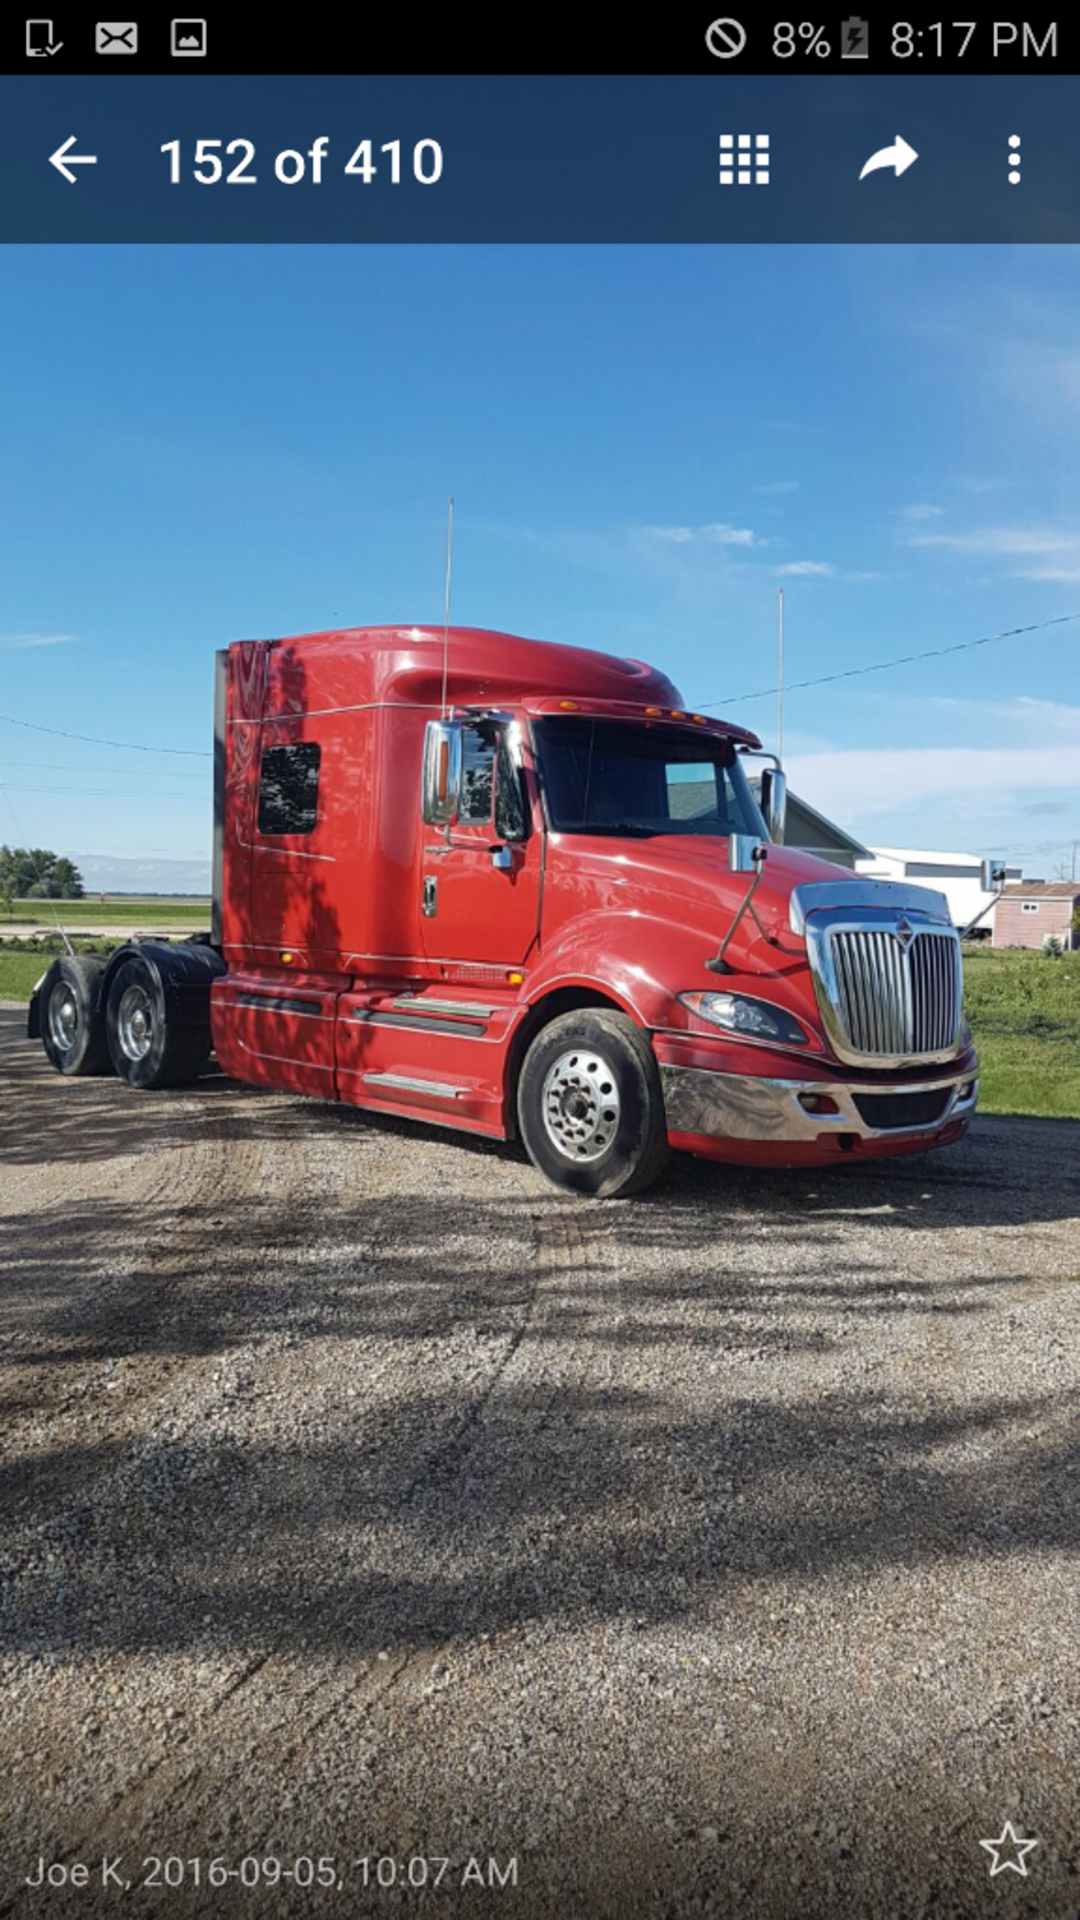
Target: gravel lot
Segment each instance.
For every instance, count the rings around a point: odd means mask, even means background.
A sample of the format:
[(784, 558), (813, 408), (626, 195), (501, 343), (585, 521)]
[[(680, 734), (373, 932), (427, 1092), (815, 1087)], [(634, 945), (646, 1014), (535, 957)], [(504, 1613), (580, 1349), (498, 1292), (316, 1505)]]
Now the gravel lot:
[[(208, 1080), (186, 1093), (141, 1097), (108, 1080), (62, 1083), (9, 1012), (0, 1014), (0, 1269), (3, 1275), (4, 1913), (653, 1916), (1078, 1915), (1080, 1903), (1077, 1803), (1077, 1303), (1080, 1298), (1080, 1126), (987, 1118), (949, 1155), (821, 1176), (739, 1174), (683, 1160), (645, 1201), (587, 1205), (554, 1193), (516, 1152)], [(140, 1887), (145, 1856), (203, 1861), (332, 1856), (340, 1888), (264, 1887)], [(1037, 1842), (1024, 1879), (979, 1849), (1008, 1819)], [(25, 1889), (40, 1859), (90, 1864), (90, 1888)], [(386, 1855), (398, 1864), (398, 1888), (365, 1892), (357, 1860)], [(470, 1861), (515, 1859), (517, 1888), (476, 1887)], [(121, 1857), (131, 1893), (100, 1890), (101, 1856)], [(408, 1861), (434, 1881), (423, 1896), (400, 1885)]]

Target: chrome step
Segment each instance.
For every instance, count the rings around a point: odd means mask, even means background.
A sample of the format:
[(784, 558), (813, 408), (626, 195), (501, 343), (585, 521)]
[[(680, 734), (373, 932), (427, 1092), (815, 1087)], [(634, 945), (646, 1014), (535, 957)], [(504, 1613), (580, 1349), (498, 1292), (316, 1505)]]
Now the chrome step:
[(470, 1090), (466, 1087), (440, 1082), (435, 1082), (391, 1072), (367, 1072), (363, 1077), (366, 1085), (394, 1091), (409, 1092), (442, 1099), (455, 1099), (464, 1095)]
[(450, 1016), (458, 1016), (476, 1019), (490, 1019), (496, 1011), (494, 1007), (474, 1003), (432, 997), (424, 995), (406, 995), (394, 999), (391, 1003), (393, 1009), (408, 1012), (426, 1012)]

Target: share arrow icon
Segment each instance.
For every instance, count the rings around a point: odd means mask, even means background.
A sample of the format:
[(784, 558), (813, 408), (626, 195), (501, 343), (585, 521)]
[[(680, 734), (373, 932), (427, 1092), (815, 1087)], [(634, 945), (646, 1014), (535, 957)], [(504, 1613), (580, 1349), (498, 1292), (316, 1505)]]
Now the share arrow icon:
[(897, 136), (895, 143), (874, 153), (862, 168), (859, 177), (860, 181), (873, 171), (890, 167), (898, 178), (919, 158), (917, 153), (902, 137)]

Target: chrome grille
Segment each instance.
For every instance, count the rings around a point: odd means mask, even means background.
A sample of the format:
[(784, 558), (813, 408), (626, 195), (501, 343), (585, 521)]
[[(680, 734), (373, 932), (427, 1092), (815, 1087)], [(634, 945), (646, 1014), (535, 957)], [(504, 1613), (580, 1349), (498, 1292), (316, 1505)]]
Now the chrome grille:
[(809, 945), (819, 990), (837, 1050), (849, 1058), (911, 1060), (952, 1053), (957, 1043), (961, 1010), (961, 963), (959, 942), (953, 929), (924, 929), (912, 932), (905, 942), (895, 926), (834, 926), (822, 930), (822, 939)]

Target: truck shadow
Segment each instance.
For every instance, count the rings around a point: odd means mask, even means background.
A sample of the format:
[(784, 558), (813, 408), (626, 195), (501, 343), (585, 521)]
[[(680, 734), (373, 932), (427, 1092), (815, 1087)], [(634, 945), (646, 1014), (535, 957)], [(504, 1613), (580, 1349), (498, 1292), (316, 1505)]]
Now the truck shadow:
[[(1080, 1540), (1075, 1494), (1078, 1449), (1069, 1394), (979, 1400), (955, 1411), (852, 1390), (806, 1408), (736, 1391), (696, 1417), (674, 1413), (645, 1390), (586, 1388), (549, 1392), (503, 1388), (490, 1420), (463, 1419), (458, 1396), (403, 1395), (384, 1427), (358, 1419), (351, 1439), (249, 1443), (213, 1427), (201, 1441), (149, 1437), (127, 1454), (114, 1443), (79, 1443), (40, 1457), (31, 1476), (16, 1462), (3, 1473), (5, 1559), (15, 1554), (20, 1574), (10, 1583), (5, 1634), (9, 1650), (176, 1649), (213, 1642), (244, 1648), (320, 1646), (364, 1657), (388, 1645), (418, 1647), (541, 1621), (583, 1624), (597, 1618), (655, 1623), (689, 1619), (724, 1596), (787, 1578), (807, 1582), (965, 1560), (1004, 1564), (1015, 1556), (1075, 1552)], [(16, 1523), (11, 1504), (46, 1495), (53, 1510), (31, 1540)], [(87, 1498), (92, 1483), (112, 1489), (108, 1501)], [(68, 1494), (61, 1520), (54, 1510), (58, 1491)]]
[[(622, 1227), (636, 1237), (709, 1234), (722, 1214), (725, 1233), (743, 1214), (769, 1212), (771, 1231), (821, 1230), (858, 1214), (867, 1232), (905, 1222), (918, 1227), (983, 1226), (1064, 1222), (1080, 1215), (1080, 1121), (978, 1115), (966, 1140), (945, 1151), (873, 1162), (850, 1160), (812, 1171), (771, 1171), (731, 1167), (676, 1154), (667, 1175), (650, 1193), (613, 1205)], [(268, 1091), (232, 1080), (213, 1069), (189, 1089), (157, 1095), (134, 1092), (111, 1078), (64, 1081), (54, 1074), (38, 1048), (26, 1042), (23, 1016), (0, 1010), (0, 1074), (8, 1089), (0, 1111), (0, 1168), (63, 1163), (85, 1165), (181, 1151), (195, 1139), (204, 1147), (238, 1148), (246, 1143), (315, 1136), (368, 1144), (383, 1136), (415, 1143), (420, 1181), (424, 1154), (432, 1150), (517, 1165), (525, 1159), (517, 1143), (498, 1143), (424, 1124)], [(561, 1204), (593, 1214), (606, 1208), (566, 1197)]]
[[(1034, 1293), (1075, 1286), (1080, 1267), (1075, 1125), (988, 1118), (959, 1149), (921, 1160), (772, 1176), (678, 1159), (655, 1192), (633, 1203), (582, 1203), (546, 1187), (515, 1149), (209, 1080), (159, 1102), (106, 1081), (63, 1084), (19, 1041), (17, 1096), (0, 1113), (0, 1149), (15, 1182), (53, 1160), (76, 1195), (66, 1210), (27, 1203), (0, 1216), (0, 1307), (11, 1338), (0, 1384), (8, 1456), (0, 1476), (0, 1563), (5, 1567), (5, 1640), (63, 1726), (63, 1690), (80, 1660), (108, 1662), (121, 1681), (155, 1659), (316, 1662), (355, 1692), (386, 1649), (403, 1658), (519, 1632), (535, 1648), (602, 1627), (634, 1681), (633, 1709), (666, 1725), (660, 1660), (697, 1633), (721, 1663), (735, 1635), (780, 1689), (787, 1655), (815, 1642), (818, 1603), (837, 1658), (836, 1583), (882, 1580), (908, 1615), (878, 1659), (904, 1673), (927, 1651), (919, 1585), (939, 1591), (943, 1569), (986, 1570), (1008, 1593), (1080, 1546), (1075, 1408), (1052, 1337), (1011, 1366), (1012, 1325)], [(804, 1790), (858, 1825), (858, 1769), (831, 1783), (807, 1757)], [(784, 1784), (766, 1769), (744, 1790), (762, 1828), (787, 1818)], [(593, 1831), (585, 1877), (626, 1872), (625, 1849)], [(848, 1912), (785, 1884), (760, 1912)], [(308, 1190), (324, 1142), (334, 1144), (342, 1184)], [(906, 1857), (885, 1839), (862, 1910)], [(704, 1676), (719, 1723), (753, 1709)], [(154, 1180), (129, 1204), (124, 1166), (151, 1155)], [(207, 1152), (207, 1178), (190, 1185), (176, 1155)], [(256, 1779), (247, 1812), (255, 1825), (276, 1815)], [(432, 1747), (428, 1778), (442, 1790), (454, 1762)], [(652, 1912), (672, 1912), (675, 1862)], [(388, 1139), (395, 1141), (396, 1181), (382, 1178)], [(611, 1912), (641, 1910), (630, 1886)], [(83, 1765), (75, 1728), (63, 1765)], [(79, 1183), (79, 1166), (97, 1169), (93, 1193)]]

